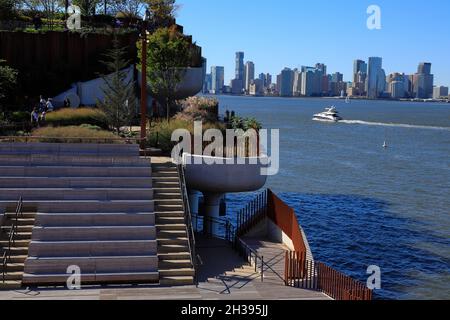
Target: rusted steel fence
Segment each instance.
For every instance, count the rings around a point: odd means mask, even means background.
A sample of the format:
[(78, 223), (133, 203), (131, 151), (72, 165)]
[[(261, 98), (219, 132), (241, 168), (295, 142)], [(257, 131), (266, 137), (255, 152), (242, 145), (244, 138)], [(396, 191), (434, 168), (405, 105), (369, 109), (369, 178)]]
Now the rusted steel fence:
[(286, 285), (298, 288), (321, 291), (336, 300), (356, 300), (363, 301), (372, 300), (372, 290), (368, 289), (364, 284), (332, 268), (321, 262), (313, 261), (307, 259), (305, 254), (300, 252), (286, 252), (285, 267), (285, 281)]
[(301, 230), (300, 226), (298, 222), (297, 217), (293, 208), (289, 207), (286, 203), (279, 198), (270, 190), (268, 190), (268, 216), (288, 237), (292, 240), (294, 247), (295, 251), (299, 252), (306, 253), (306, 247)]

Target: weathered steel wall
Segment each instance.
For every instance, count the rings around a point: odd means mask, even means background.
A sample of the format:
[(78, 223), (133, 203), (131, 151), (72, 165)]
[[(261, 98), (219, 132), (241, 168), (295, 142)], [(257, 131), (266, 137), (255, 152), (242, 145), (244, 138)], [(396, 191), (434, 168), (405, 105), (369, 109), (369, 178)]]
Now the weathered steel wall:
[[(104, 59), (103, 54), (112, 47), (113, 35), (91, 33), (83, 35), (71, 32), (59, 32), (33, 33), (1, 31), (0, 36), (0, 59), (6, 60), (9, 65), (19, 70), (20, 88), (24, 96), (36, 96), (40, 94), (47, 96), (53, 96), (67, 89), (73, 82), (89, 80), (98, 77), (98, 73), (105, 73), (104, 66), (98, 61)], [(138, 34), (132, 33), (118, 36), (122, 46), (127, 48), (127, 58), (134, 64), (137, 60), (136, 42), (138, 38)]]

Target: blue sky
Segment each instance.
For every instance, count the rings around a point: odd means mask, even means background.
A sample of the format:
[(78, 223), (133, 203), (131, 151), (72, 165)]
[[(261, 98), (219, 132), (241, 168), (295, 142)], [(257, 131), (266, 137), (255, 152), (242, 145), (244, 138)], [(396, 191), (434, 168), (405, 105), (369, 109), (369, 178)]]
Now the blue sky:
[[(293, 68), (321, 62), (327, 64), (329, 73), (338, 71), (344, 73), (345, 80), (351, 81), (352, 61), (358, 58), (366, 60), (370, 56), (383, 56), (383, 66), (387, 73), (395, 72), (416, 73), (418, 63), (424, 61), (433, 63), (432, 71), (435, 75), (435, 85), (450, 85), (450, 1), (444, 0), (316, 0), (178, 0), (180, 8), (177, 14), (177, 22), (185, 27), (185, 33), (193, 35), (194, 40), (203, 48), (203, 56), (208, 59), (208, 68), (213, 65), (225, 66), (226, 83), (234, 76), (234, 57), (236, 51), (245, 51), (245, 59), (256, 63), (256, 73), (269, 72), (276, 76), (285, 66)], [(381, 9), (382, 30), (369, 30), (366, 25), (368, 5), (377, 4)]]

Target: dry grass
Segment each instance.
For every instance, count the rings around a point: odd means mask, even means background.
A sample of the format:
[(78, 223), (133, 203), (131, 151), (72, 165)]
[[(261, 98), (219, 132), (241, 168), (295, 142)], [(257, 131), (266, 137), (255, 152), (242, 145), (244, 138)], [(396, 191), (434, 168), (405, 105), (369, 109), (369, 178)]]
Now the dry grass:
[(105, 114), (101, 110), (92, 108), (79, 108), (77, 109), (65, 108), (57, 111), (48, 113), (46, 119), (47, 124), (54, 126), (77, 126), (85, 124), (93, 125), (98, 126), (104, 129), (108, 128), (107, 120)]
[(103, 130), (97, 130), (84, 127), (74, 126), (70, 126), (66, 127), (49, 127), (41, 128), (34, 130), (32, 136), (39, 137), (38, 141), (46, 143), (110, 143), (121, 144), (125, 142), (118, 140), (119, 138), (111, 132)]

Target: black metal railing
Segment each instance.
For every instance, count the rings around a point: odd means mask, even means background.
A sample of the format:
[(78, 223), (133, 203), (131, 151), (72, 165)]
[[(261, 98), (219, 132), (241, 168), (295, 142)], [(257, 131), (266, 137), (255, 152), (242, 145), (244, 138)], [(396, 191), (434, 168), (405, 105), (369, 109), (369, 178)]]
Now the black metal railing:
[(196, 243), (192, 217), (186, 184), (184, 168), (182, 164), (178, 164), (177, 167), (178, 173), (180, 180), (180, 187), (182, 198), (184, 214), (184, 218), (187, 231), (189, 247), (191, 258), (191, 262), (193, 266), (195, 274), (194, 279), (195, 284), (198, 285), (198, 257), (196, 251)]
[(8, 264), (11, 260), (11, 254), (13, 246), (15, 246), (16, 237), (18, 230), (18, 221), (19, 217), (23, 217), (23, 199), (21, 196), (17, 204), (14, 216), (11, 220), (11, 225), (9, 229), (8, 244), (6, 248), (3, 248), (2, 263), (2, 280), (4, 284), (6, 280), (6, 276), (8, 272)]
[(265, 190), (259, 194), (243, 208), (239, 212), (237, 218), (237, 232), (238, 236), (242, 236), (252, 229), (253, 227), (261, 221), (267, 216), (268, 204), (267, 200), (268, 198), (268, 192), (269, 191)]

